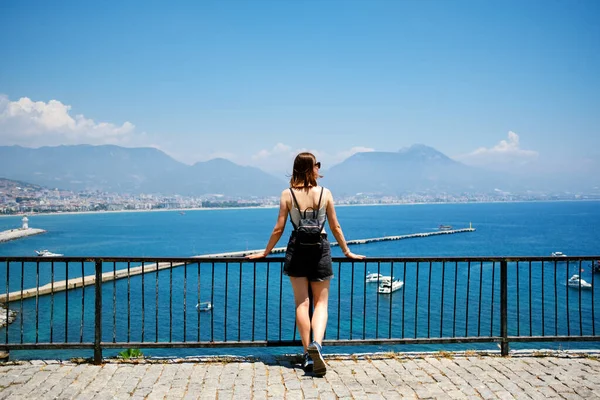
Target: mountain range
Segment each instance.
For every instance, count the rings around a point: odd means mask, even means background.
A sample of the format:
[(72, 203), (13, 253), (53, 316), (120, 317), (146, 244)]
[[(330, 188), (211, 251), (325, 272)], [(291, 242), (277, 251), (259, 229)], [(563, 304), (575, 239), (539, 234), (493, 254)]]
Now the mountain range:
[(224, 159), (215, 159), (204, 162), (199, 162), (191, 166), (179, 162), (156, 148), (127, 148), (111, 145), (94, 146), (90, 145), (43, 147), (35, 149), (16, 146), (0, 146), (0, 177), (28, 182), (48, 187), (75, 191), (94, 190), (123, 193), (149, 193), (178, 194), (186, 196), (195, 196), (209, 194), (246, 197), (253, 196), (276, 195), (286, 183), (256, 168), (241, 166)]
[(453, 193), (467, 191), (489, 191), (497, 187), (503, 180), (499, 174), (471, 167), (453, 160), (435, 149), (424, 145), (417, 144), (396, 152), (369, 152), (357, 153), (323, 173), (324, 177), (323, 183), (337, 193), (341, 195), (355, 194), (357, 192), (375, 193), (383, 195), (398, 195), (417, 192), (428, 192), (437, 193), (446, 192)]
[[(156, 148), (127, 148), (111, 145), (74, 145), (52, 147), (28, 148), (17, 146), (0, 146), (0, 177), (22, 181), (47, 187), (76, 191), (99, 190), (107, 192), (173, 194), (192, 196), (215, 194), (234, 197), (277, 196), (287, 184), (287, 179), (275, 177), (257, 168), (238, 165), (228, 160), (217, 158), (190, 166), (177, 161)], [(414, 145), (396, 152), (371, 152), (357, 153), (327, 170), (321, 171), (324, 177), (322, 183), (341, 196), (365, 193), (384, 195), (398, 195), (410, 193), (443, 193), (486, 192), (499, 188), (509, 191), (522, 191), (535, 188), (532, 182), (466, 165), (452, 159), (431, 147), (423, 145)]]

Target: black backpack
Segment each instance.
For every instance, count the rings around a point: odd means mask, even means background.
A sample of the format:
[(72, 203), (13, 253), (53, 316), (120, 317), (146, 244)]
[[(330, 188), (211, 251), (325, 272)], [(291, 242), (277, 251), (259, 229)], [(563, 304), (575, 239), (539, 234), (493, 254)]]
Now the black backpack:
[[(319, 222), (318, 217), (323, 191), (323, 186), (322, 188), (316, 210), (311, 207), (307, 208), (304, 212), (300, 212), (300, 217), (299, 224), (296, 226), (290, 216), (290, 220), (294, 228), (296, 235), (296, 247), (299, 251), (308, 254), (319, 254), (321, 249), (321, 234), (325, 221), (321, 225)], [(299, 205), (291, 187), (290, 191), (297, 208), (300, 211)], [(307, 211), (312, 209), (312, 218), (307, 216)]]

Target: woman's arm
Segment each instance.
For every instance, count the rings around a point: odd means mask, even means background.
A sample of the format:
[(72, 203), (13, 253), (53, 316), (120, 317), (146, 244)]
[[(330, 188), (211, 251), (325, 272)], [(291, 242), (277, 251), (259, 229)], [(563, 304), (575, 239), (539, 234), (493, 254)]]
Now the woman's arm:
[(330, 229), (338, 244), (346, 257), (354, 259), (363, 259), (366, 257), (363, 255), (357, 255), (351, 252), (348, 247), (338, 220), (337, 217), (334, 205), (333, 197), (330, 191), (328, 191), (328, 198), (326, 211)]
[(286, 223), (286, 219), (288, 214), (288, 207), (286, 199), (286, 194), (287, 190), (284, 190), (281, 195), (280, 199), (280, 203), (279, 212), (275, 226), (271, 234), (270, 238), (264, 251), (260, 253), (257, 253), (247, 256), (248, 259), (253, 259), (266, 257), (270, 253), (277, 243), (281, 237), (284, 231)]

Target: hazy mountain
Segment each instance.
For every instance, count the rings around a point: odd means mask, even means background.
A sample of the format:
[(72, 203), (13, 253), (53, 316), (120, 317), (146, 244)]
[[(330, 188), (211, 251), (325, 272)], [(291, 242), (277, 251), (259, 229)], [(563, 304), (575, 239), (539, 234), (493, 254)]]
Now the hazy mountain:
[(277, 195), (285, 183), (257, 168), (243, 167), (222, 159), (212, 160), (189, 166), (173, 159), (158, 149), (150, 148), (126, 148), (110, 145), (99, 146), (83, 145), (70, 146), (44, 147), (35, 149), (16, 146), (0, 146), (0, 176), (53, 188), (58, 188), (77, 191), (86, 190), (101, 190), (110, 192), (133, 193), (152, 193), (198, 195), (212, 193), (232, 196)]
[(176, 161), (157, 149), (151, 148), (126, 148), (110, 145), (103, 146), (78, 145), (74, 146), (41, 147), (36, 149), (17, 146), (0, 147), (0, 175), (49, 187), (71, 190), (99, 189), (114, 192), (134, 192), (151, 180), (160, 179), (163, 175), (184, 170), (186, 165)]
[(0, 193), (13, 191), (19, 189), (29, 191), (38, 191), (46, 189), (40, 185), (36, 185), (25, 182), (14, 180), (3, 178), (0, 177)]
[(203, 193), (217, 193), (235, 196), (278, 196), (285, 186), (285, 182), (254, 167), (247, 167), (238, 165), (226, 159), (218, 158), (203, 162), (199, 162), (188, 168), (182, 176), (185, 178), (178, 182), (179, 193), (183, 195), (187, 195), (198, 192), (198, 188), (202, 188)]
[[(253, 167), (244, 167), (224, 159), (215, 159), (190, 166), (176, 161), (161, 151), (153, 148), (125, 148), (111, 145), (101, 146), (79, 145), (75, 146), (44, 147), (36, 149), (13, 146), (0, 147), (0, 176), (52, 188), (58, 188), (77, 191), (95, 189), (112, 192), (177, 194), (191, 196), (214, 194), (245, 197), (256, 196), (277, 196), (288, 183)], [(396, 152), (372, 152), (358, 153), (322, 172), (324, 176), (322, 183), (333, 190), (337, 196), (353, 195), (357, 193), (367, 193), (385, 195), (399, 195), (413, 193), (439, 193), (490, 192), (496, 189), (511, 192), (552, 188), (557, 189), (556, 178), (553, 185), (546, 185), (538, 178), (527, 178), (471, 167), (451, 159), (435, 149), (424, 145), (414, 145)]]
[(505, 190), (508, 186), (515, 187), (515, 182), (511, 183), (500, 174), (470, 167), (451, 159), (442, 153), (428, 146), (418, 144), (395, 152), (367, 152), (355, 154), (344, 161), (323, 172), (324, 178), (323, 182), (340, 195), (350, 195), (358, 193), (373, 193), (391, 195), (397, 195), (418, 192), (446, 192), (453, 193), (467, 191), (488, 191), (500, 186)]

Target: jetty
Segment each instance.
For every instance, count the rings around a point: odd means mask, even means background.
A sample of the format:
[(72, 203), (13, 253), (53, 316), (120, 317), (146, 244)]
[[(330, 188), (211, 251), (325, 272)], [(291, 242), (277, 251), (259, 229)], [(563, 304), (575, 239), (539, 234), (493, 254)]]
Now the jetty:
[[(423, 238), (432, 236), (456, 234), (459, 233), (474, 232), (476, 229), (471, 226), (469, 228), (435, 231), (430, 232), (409, 234), (362, 239), (348, 240), (346, 242), (348, 246), (387, 241), (393, 241), (417, 238)], [(250, 250), (220, 253), (203, 255), (194, 257), (243, 257), (263, 251), (261, 248), (256, 250)], [(270, 254), (285, 253), (286, 251), (286, 247), (279, 247), (273, 249)], [(331, 242), (329, 246), (334, 247), (339, 246), (338, 242)]]
[(22, 219), (22, 226), (19, 228), (4, 231), (0, 232), (0, 243), (13, 240), (19, 239), (21, 238), (39, 234), (46, 232), (45, 230), (41, 229), (34, 228), (30, 228), (28, 224), (29, 220), (26, 215)]
[[(94, 285), (96, 280), (95, 275), (81, 276), (83, 277), (72, 278), (68, 280), (56, 281), (37, 287), (26, 289), (22, 291), (9, 292), (8, 297), (5, 293), (0, 295), (0, 303), (17, 301), (17, 300), (50, 294), (67, 290), (79, 288), (86, 286)], [(163, 263), (156, 263), (146, 264), (139, 266), (106, 272), (101, 275), (102, 282), (106, 282), (146, 273), (153, 272), (173, 267), (184, 265), (184, 263), (172, 263), (167, 262)]]
[[(95, 274), (60, 281), (56, 281), (37, 287), (7, 293), (0, 294), (0, 303), (12, 302), (27, 298), (35, 297), (96, 284), (95, 283), (96, 279)], [(101, 277), (102, 283), (106, 282), (161, 270), (181, 266), (186, 263), (181, 262), (177, 263), (165, 262), (160, 263), (151, 263), (133, 267), (112, 271), (102, 273)], [(462, 229), (438, 231), (372, 238), (352, 240), (347, 241), (347, 245), (356, 245), (387, 241), (403, 240), (408, 239), (471, 232), (475, 231), (475, 228), (470, 227)], [(243, 257), (263, 251), (261, 248), (257, 250), (249, 250), (192, 256), (194, 258), (228, 258)], [(287, 247), (280, 247), (272, 249), (271, 254), (285, 253)], [(338, 242), (333, 242), (330, 246), (338, 246)]]
[(47, 232), (43, 229), (31, 228), (23, 229), (18, 227), (17, 229), (13, 229), (5, 231), (0, 232), (0, 243), (18, 239), (39, 234)]

